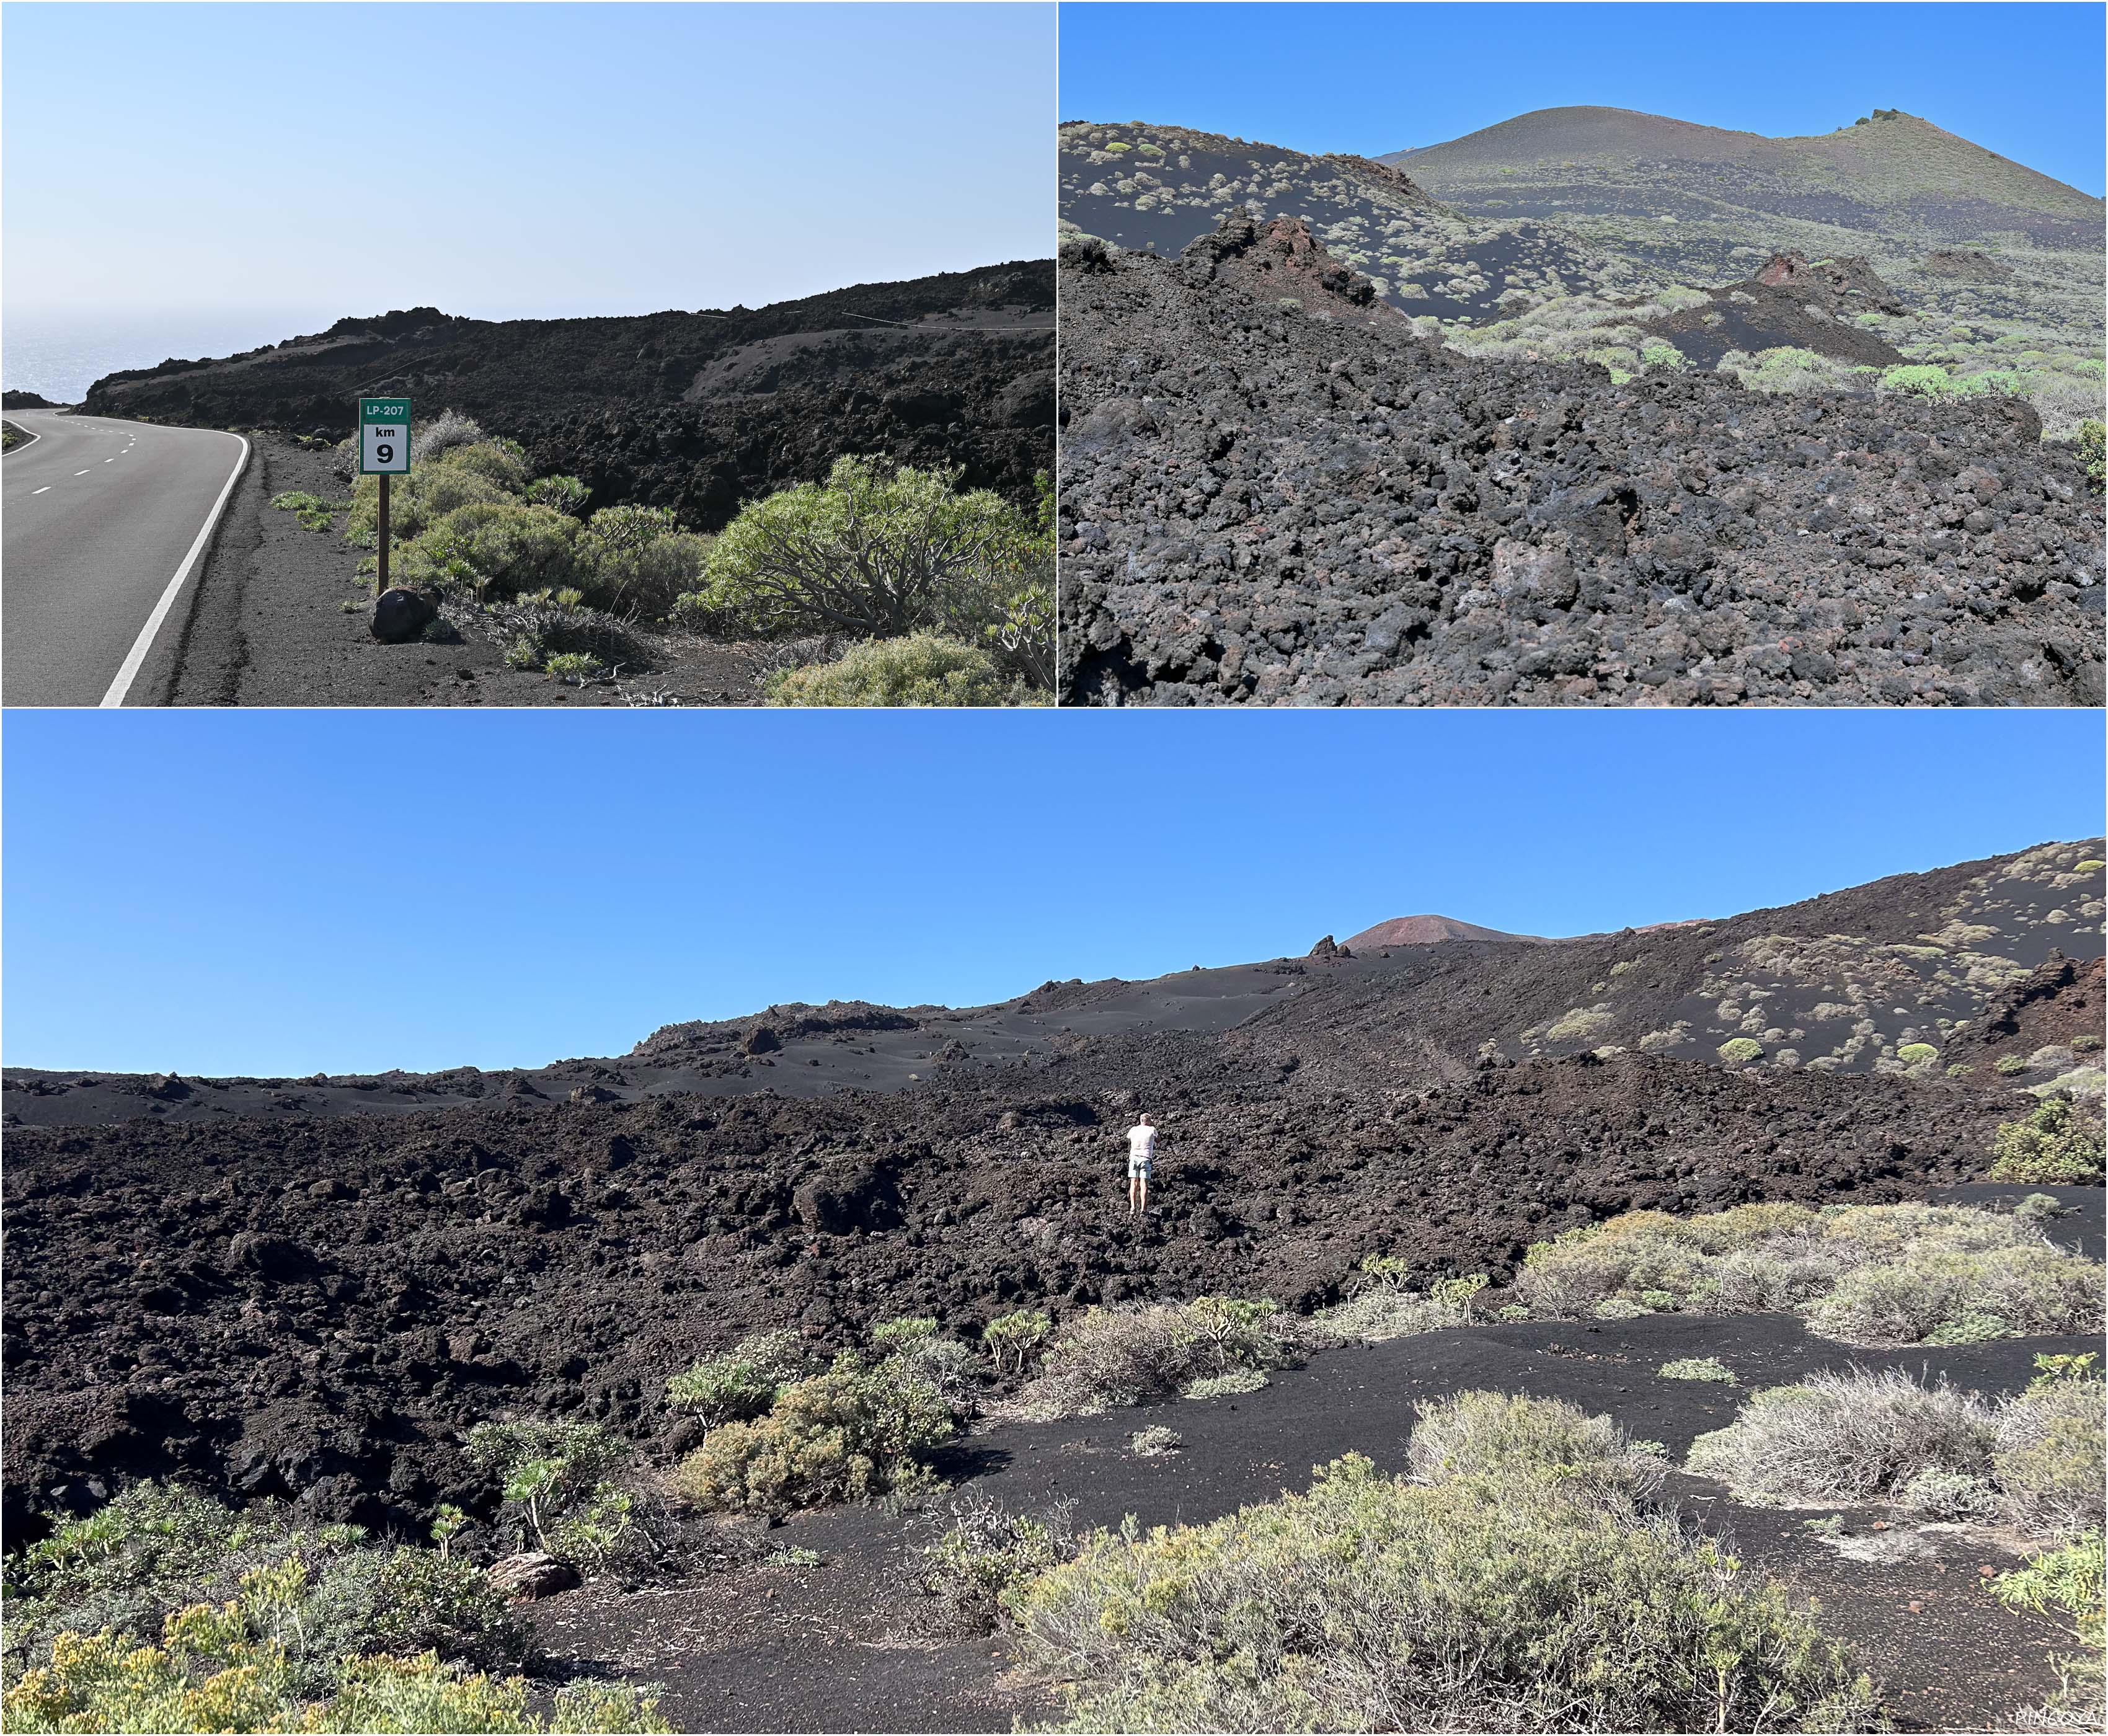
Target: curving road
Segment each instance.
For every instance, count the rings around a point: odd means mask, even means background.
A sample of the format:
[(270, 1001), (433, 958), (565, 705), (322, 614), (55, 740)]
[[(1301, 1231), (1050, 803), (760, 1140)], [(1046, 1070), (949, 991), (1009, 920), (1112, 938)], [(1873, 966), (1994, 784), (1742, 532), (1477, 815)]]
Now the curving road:
[(191, 578), (249, 449), (245, 440), (227, 433), (43, 412), (9, 411), (6, 418), (37, 438), (7, 455), (0, 470), (0, 626), (4, 628), (0, 696), (8, 706), (91, 706), (124, 703), (137, 670), (159, 634), (176, 630), (166, 619)]

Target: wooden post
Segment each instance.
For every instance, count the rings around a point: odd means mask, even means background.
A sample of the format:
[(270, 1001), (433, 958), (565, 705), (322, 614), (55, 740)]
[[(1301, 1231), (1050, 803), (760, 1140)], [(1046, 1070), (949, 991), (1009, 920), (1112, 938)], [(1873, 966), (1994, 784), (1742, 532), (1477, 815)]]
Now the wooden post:
[(378, 556), (376, 596), (376, 599), (389, 588), (390, 539), (390, 475), (383, 471), (379, 476), (378, 510)]

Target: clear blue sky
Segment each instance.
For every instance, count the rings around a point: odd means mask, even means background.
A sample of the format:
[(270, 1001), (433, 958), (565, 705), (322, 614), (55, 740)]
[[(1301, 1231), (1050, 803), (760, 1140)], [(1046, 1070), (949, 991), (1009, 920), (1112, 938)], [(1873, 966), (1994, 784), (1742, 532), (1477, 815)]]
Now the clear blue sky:
[(363, 712), (15, 712), (6, 719), (6, 1058), (11, 1064), (230, 1074), (523, 1064), (624, 1050), (660, 1023), (834, 997), (965, 1004), (1007, 998), (1050, 977), (1144, 975), (1295, 953), (1394, 915), (1435, 912), (1493, 927), (1555, 936), (1777, 904), (1882, 876), (2097, 832), (2102, 826), (2102, 725), (2097, 713), (811, 714)]
[(1062, 118), (1177, 124), (1300, 150), (1376, 154), (1444, 142), (1534, 110), (1567, 106), (1616, 106), (1776, 137), (1825, 134), (1881, 107), (1901, 109), (2094, 195), (2102, 193), (2104, 7), (2088, 3), (1843, 3), (1843, 0), (1782, 0), (1782, 3), (1425, 3), (1126, 4), (1071, 2), (1061, 9)]
[(421, 304), (492, 318), (621, 313), (768, 302), (845, 286), (1046, 255), (1051, 249), (1054, 18), (1052, 4), (7, 4), (4, 8), (5, 294), (11, 310), (318, 307), (359, 313)]

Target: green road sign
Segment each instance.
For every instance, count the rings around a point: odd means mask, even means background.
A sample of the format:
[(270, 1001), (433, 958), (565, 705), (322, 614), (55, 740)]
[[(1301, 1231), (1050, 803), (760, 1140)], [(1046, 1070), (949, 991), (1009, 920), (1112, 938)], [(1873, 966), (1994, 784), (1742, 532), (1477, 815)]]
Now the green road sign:
[(363, 474), (407, 473), (410, 467), (411, 400), (406, 398), (362, 398), (359, 401), (359, 471)]

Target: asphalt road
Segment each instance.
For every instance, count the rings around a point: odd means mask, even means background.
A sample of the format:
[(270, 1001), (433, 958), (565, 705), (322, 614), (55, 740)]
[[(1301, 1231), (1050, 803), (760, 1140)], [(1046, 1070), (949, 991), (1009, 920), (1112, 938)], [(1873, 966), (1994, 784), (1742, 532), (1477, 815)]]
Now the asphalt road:
[(193, 578), (205, 534), (245, 450), (245, 442), (226, 433), (41, 412), (8, 412), (7, 419), (38, 438), (7, 455), (0, 467), (0, 625), (4, 626), (0, 697), (9, 706), (94, 706), (122, 700), (112, 686), (136, 669), (155, 637), (176, 629), (165, 617)]

